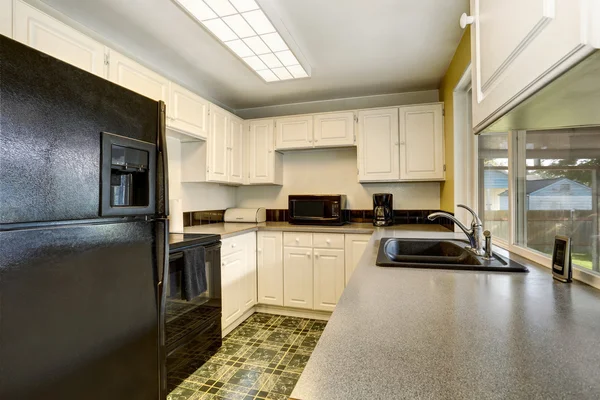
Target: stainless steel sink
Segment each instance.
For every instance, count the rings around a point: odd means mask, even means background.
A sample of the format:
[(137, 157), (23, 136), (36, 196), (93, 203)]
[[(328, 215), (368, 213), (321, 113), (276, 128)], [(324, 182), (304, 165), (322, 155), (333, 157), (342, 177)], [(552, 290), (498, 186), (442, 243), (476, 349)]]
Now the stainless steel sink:
[(422, 268), (441, 269), (520, 272), (528, 272), (527, 268), (517, 263), (505, 259), (496, 254), (490, 259), (479, 256), (468, 250), (468, 243), (460, 240), (413, 239), (382, 238), (380, 244), (376, 265), (386, 267)]

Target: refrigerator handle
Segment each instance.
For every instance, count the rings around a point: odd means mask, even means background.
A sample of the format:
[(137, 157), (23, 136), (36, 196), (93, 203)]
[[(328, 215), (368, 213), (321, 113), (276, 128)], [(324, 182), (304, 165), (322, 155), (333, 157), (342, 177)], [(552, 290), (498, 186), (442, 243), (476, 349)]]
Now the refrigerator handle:
[(166, 218), (157, 220), (156, 229), (156, 255), (158, 279), (157, 292), (159, 352), (158, 353), (160, 370), (159, 375), (158, 390), (160, 399), (166, 399), (167, 393), (166, 349), (166, 333), (165, 328), (167, 287), (168, 283), (169, 265), (169, 246), (168, 242), (169, 222)]
[(166, 106), (163, 101), (159, 101), (158, 106), (159, 110), (158, 115), (158, 128), (157, 147), (159, 155), (157, 172), (158, 188), (157, 214), (165, 217), (169, 215), (168, 176), (168, 160), (166, 134)]

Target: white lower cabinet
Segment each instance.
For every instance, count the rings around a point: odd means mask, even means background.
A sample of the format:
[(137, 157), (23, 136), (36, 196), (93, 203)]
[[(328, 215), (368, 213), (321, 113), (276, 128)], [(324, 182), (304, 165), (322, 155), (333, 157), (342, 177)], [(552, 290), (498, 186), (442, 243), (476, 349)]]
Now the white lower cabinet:
[(312, 248), (295, 247), (285, 247), (283, 251), (284, 255), (284, 306), (309, 309), (313, 309), (313, 252)]
[(345, 283), (348, 284), (349, 280), (365, 250), (371, 238), (371, 234), (345, 234)]
[(257, 239), (258, 293), (258, 303), (279, 306), (284, 306), (283, 294), (284, 292), (283, 283), (283, 243), (282, 232), (266, 232), (258, 232)]
[(243, 313), (253, 307), (257, 302), (257, 246), (256, 233), (252, 232), (241, 236), (243, 243), (242, 243), (245, 253), (245, 257), (243, 265), (241, 300), (242, 313)]
[(345, 287), (344, 274), (344, 249), (324, 249), (316, 248), (314, 251), (314, 310), (333, 311)]

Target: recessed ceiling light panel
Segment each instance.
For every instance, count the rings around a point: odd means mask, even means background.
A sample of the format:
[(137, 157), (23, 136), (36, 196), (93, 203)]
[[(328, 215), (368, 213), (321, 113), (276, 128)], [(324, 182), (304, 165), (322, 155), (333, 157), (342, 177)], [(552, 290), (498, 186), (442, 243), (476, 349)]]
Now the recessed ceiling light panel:
[(174, 0), (244, 62), (266, 82), (304, 78), (309, 77), (307, 71), (302, 65), (255, 0)]

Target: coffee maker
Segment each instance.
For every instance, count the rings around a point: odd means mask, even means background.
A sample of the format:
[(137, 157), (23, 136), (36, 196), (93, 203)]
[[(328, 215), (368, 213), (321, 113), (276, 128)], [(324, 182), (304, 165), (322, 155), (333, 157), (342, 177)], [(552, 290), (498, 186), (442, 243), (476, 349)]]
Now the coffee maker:
[(393, 195), (389, 193), (379, 193), (373, 195), (373, 226), (388, 226), (393, 225)]

